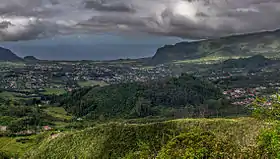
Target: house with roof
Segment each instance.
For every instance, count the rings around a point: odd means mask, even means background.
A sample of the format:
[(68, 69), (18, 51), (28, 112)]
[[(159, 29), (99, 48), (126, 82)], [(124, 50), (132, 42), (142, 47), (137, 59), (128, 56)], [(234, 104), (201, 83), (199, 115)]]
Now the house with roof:
[(7, 126), (0, 126), (0, 132), (4, 132), (7, 131)]
[(53, 129), (49, 126), (43, 126), (43, 130), (46, 131), (52, 130)]

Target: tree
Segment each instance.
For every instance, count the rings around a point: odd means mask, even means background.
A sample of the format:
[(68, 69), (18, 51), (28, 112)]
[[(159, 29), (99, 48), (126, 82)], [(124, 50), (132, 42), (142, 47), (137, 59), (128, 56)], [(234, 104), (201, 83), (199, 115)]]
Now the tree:
[(143, 97), (139, 97), (137, 101), (134, 108), (133, 109), (131, 114), (134, 115), (136, 115), (138, 117), (144, 117), (150, 115), (151, 115), (151, 102), (148, 100), (143, 98)]
[(180, 77), (166, 78), (159, 80), (152, 80), (145, 82), (136, 82), (116, 84), (103, 87), (87, 88), (83, 88), (64, 95), (61, 98), (60, 106), (62, 106), (69, 112), (79, 117), (86, 116), (93, 119), (97, 119), (102, 113), (106, 118), (115, 118), (124, 117), (126, 118), (143, 117), (154, 115), (160, 116), (164, 116), (162, 110), (176, 110), (180, 110), (187, 105), (192, 105), (197, 111), (197, 106), (202, 105), (206, 100), (223, 98), (221, 90), (211, 83), (200, 79), (196, 77), (183, 74)]
[(257, 150), (259, 154), (262, 154), (262, 158), (280, 158), (280, 127), (279, 122), (275, 122), (275, 120), (279, 120), (280, 118), (280, 98), (279, 94), (277, 94), (269, 98), (261, 97), (263, 98), (258, 98), (252, 103), (253, 113), (254, 117), (259, 118), (257, 119), (267, 120), (271, 122), (270, 128), (263, 131), (261, 133), (258, 137), (258, 145)]
[(205, 102), (205, 103), (208, 107), (210, 110), (215, 110), (215, 115), (219, 116), (217, 115), (219, 115), (219, 111), (222, 107), (222, 101), (220, 100), (210, 99), (206, 101)]
[(256, 118), (268, 120), (279, 120), (280, 118), (280, 95), (278, 94), (277, 94), (273, 96), (268, 98), (262, 97), (256, 98), (256, 99), (252, 104), (253, 112), (253, 116), (257, 117)]

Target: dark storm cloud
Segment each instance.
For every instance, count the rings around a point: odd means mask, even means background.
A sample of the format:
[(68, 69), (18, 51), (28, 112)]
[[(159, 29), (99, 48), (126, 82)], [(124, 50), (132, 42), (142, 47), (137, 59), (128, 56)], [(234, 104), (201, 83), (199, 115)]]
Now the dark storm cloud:
[(206, 38), (223, 36), (225, 35), (276, 29), (280, 27), (280, 0), (1, 0), (0, 7), (0, 40), (23, 40), (40, 38), (62, 34), (89, 33), (99, 31), (110, 31), (114, 30), (128, 32), (145, 32), (154, 34), (171, 35), (190, 38)]
[(49, 0), (52, 5), (56, 5), (60, 3), (59, 2), (58, 0)]
[(125, 1), (117, 1), (117, 0), (112, 3), (112, 1), (104, 0), (98, 0), (92, 1), (86, 1), (85, 4), (85, 8), (88, 9), (94, 9), (100, 11), (117, 12), (134, 12), (133, 5), (132, 7), (130, 3), (126, 3)]
[(12, 26), (12, 23), (7, 21), (2, 21), (0, 24), (0, 29), (5, 29), (9, 27), (11, 24)]

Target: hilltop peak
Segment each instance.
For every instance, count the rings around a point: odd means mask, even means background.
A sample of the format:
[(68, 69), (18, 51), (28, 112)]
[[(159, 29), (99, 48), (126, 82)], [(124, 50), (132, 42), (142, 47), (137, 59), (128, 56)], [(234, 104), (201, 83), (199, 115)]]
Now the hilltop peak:
[(25, 56), (24, 59), (26, 61), (38, 61), (38, 59), (36, 57), (32, 56)]
[(10, 50), (5, 48), (0, 47), (0, 61), (13, 61), (11, 62), (18, 61), (22, 61), (22, 58), (19, 57), (14, 53)]

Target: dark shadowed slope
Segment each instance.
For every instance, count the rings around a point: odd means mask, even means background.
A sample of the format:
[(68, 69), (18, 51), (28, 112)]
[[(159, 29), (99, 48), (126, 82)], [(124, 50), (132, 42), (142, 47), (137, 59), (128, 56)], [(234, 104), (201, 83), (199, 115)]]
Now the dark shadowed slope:
[(0, 47), (0, 61), (14, 61), (12, 62), (17, 61), (22, 61), (22, 59), (15, 54), (10, 50), (5, 48)]
[(31, 62), (39, 61), (40, 60), (33, 56), (25, 56), (24, 59), (24, 61)]

